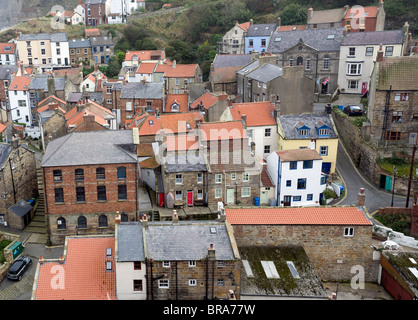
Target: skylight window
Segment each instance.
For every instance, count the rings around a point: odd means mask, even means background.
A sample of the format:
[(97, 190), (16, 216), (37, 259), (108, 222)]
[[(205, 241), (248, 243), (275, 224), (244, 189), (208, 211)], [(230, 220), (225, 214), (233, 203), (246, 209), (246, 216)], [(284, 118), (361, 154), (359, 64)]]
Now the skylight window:
[(275, 38), (275, 42), (281, 42), (282, 38), (278, 37), (279, 38)]
[(418, 270), (415, 268), (409, 267), (411, 268), (408, 268), (414, 275), (418, 280)]
[(247, 275), (247, 277), (254, 277), (254, 275), (250, 266), (248, 260), (242, 260), (243, 265)]
[(335, 38), (335, 35), (328, 35), (327, 38), (329, 40), (331, 40)]
[(417, 264), (416, 260), (414, 258), (410, 257), (409, 256), (409, 260), (414, 264)]
[(217, 230), (216, 227), (211, 227), (210, 229), (210, 233), (213, 234), (217, 234)]
[(274, 264), (273, 261), (261, 261), (261, 263), (267, 278), (272, 279), (279, 279), (280, 277)]
[(300, 277), (292, 261), (288, 261), (286, 262), (291, 273), (293, 277), (293, 278), (298, 279), (300, 279)]

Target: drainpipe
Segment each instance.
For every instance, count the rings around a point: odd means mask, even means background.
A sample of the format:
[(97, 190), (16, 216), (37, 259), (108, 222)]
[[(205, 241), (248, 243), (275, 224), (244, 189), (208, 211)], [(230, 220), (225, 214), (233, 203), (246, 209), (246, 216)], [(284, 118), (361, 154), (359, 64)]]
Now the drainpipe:
[(276, 188), (277, 197), (276, 206), (279, 206), (280, 204), (280, 192), (281, 176), (281, 163), (280, 158), (279, 156), (278, 167), (278, 176)]

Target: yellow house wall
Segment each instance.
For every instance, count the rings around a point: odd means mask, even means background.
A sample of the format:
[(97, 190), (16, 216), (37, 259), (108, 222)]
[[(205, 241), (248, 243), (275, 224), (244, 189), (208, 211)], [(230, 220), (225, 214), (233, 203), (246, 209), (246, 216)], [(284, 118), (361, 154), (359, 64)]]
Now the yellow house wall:
[[(324, 162), (330, 162), (331, 166), (330, 173), (334, 173), (336, 169), (336, 165), (338, 145), (338, 139), (316, 139), (316, 149), (320, 154), (320, 146), (328, 146), (328, 156), (322, 156)], [(298, 149), (301, 147), (309, 147), (310, 139), (292, 140), (285, 140), (279, 135), (278, 146), (278, 150), (287, 150)]]

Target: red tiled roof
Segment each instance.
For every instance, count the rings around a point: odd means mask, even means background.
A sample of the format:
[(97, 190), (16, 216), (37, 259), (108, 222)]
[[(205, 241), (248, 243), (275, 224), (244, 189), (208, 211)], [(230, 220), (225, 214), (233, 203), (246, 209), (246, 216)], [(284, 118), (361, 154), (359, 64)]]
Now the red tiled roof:
[[(352, 11), (352, 8), (348, 9), (348, 10), (344, 18), (345, 19), (358, 18), (363, 17), (363, 15), (367, 13), (367, 14), (365, 17), (365, 18), (376, 17), (378, 12), (378, 7), (374, 6), (369, 6), (371, 7), (363, 7), (361, 8), (365, 11), (355, 10)], [(353, 17), (349, 16), (351, 15), (352, 12), (354, 15)]]
[(52, 110), (57, 109), (61, 111), (64, 115), (66, 112), (66, 111), (60, 107), (59, 106), (58, 104), (54, 103), (50, 102), (52, 103), (50, 103), (38, 108), (37, 111), (39, 113), (49, 110)]
[(286, 26), (281, 26), (276, 29), (277, 32), (281, 31), (285, 31), (302, 30), (306, 30), (307, 26), (305, 25), (290, 25)]
[[(13, 54), (15, 51), (15, 44), (13, 43), (0, 43), (0, 54)], [(5, 50), (6, 48), (10, 48), (9, 50)]]
[[(47, 261), (39, 265), (37, 282), (35, 284), (35, 300), (116, 300), (116, 274), (115, 270), (116, 266), (114, 255), (115, 251), (115, 237), (85, 237), (83, 238), (68, 238), (67, 251), (65, 258), (65, 262), (61, 264), (57, 261), (51, 262)], [(112, 261), (112, 272), (106, 271), (106, 261)], [(106, 257), (106, 248), (112, 248), (112, 257)], [(63, 287), (56, 288), (54, 285), (63, 284)], [(58, 278), (61, 282), (57, 281)]]
[[(152, 114), (143, 114), (133, 120), (128, 127), (128, 129), (132, 129), (134, 127), (139, 127), (139, 136), (155, 135), (161, 132), (160, 130), (164, 129), (165, 134), (173, 134), (184, 133), (189, 132), (195, 129), (196, 125), (196, 119), (197, 119), (203, 122), (204, 118), (200, 112), (190, 112), (186, 113), (169, 113), (163, 114), (158, 118)], [(136, 125), (136, 120), (144, 119), (140, 124)], [(187, 129), (186, 123), (190, 123), (190, 129)], [(152, 123), (151, 125), (150, 120)]]
[(152, 74), (157, 63), (155, 62), (144, 62), (140, 64), (136, 72), (138, 74)]
[(205, 92), (202, 96), (193, 101), (192, 105), (191, 103), (191, 108), (196, 108), (201, 102), (206, 110), (207, 109), (214, 105), (219, 99), (220, 98), (216, 95), (210, 92)]
[(88, 28), (90, 29), (85, 29), (85, 35), (86, 37), (93, 36), (100, 36), (100, 30), (97, 28)]
[(161, 50), (144, 50), (140, 51), (127, 51), (125, 58), (125, 61), (132, 61), (133, 56), (136, 55), (141, 61), (152, 60), (150, 59), (154, 56), (160, 55), (160, 59), (164, 60), (165, 56), (165, 51)]
[(12, 122), (8, 122), (4, 124), (0, 123), (0, 133), (2, 133), (11, 123)]
[(161, 165), (157, 162), (155, 157), (151, 157), (147, 159), (142, 161), (139, 163), (141, 167), (141, 168), (148, 169), (154, 169), (160, 166)]
[(273, 115), (274, 107), (269, 100), (266, 102), (258, 102), (238, 103), (234, 103), (230, 109), (230, 111), (234, 120), (240, 120), (242, 117), (242, 115), (246, 115), (246, 124), (248, 127), (259, 126), (267, 126), (276, 125), (276, 120)]
[(202, 123), (200, 127), (202, 136), (201, 136), (203, 141), (223, 140), (227, 140), (242, 139), (246, 137), (243, 124), (241, 120), (237, 121), (217, 122), (212, 122)]
[(267, 166), (265, 165), (263, 165), (263, 168), (261, 174), (261, 182), (263, 187), (274, 187), (273, 183), (272, 183), (270, 178), (267, 172)]
[(199, 149), (198, 137), (195, 135), (190, 133), (186, 135), (185, 134), (172, 136), (167, 136), (166, 144), (167, 146), (167, 150), (168, 152), (173, 151), (182, 151), (195, 150)]
[(38, 103), (38, 106), (42, 105), (45, 102), (50, 98), (57, 101), (58, 102), (63, 103), (61, 104), (66, 105), (66, 102), (62, 100), (55, 96), (49, 96), (43, 100), (42, 101)]
[(140, 157), (154, 156), (154, 152), (153, 150), (152, 143), (140, 143), (137, 149), (137, 156)]
[(238, 28), (239, 27), (245, 31), (247, 31), (250, 26), (250, 22), (244, 22), (246, 23), (238, 24)]
[(299, 208), (266, 208), (236, 209), (226, 208), (225, 211), (228, 222), (233, 225), (293, 225), (372, 225), (371, 221), (367, 219), (366, 215), (362, 210), (355, 207), (303, 207)]
[(171, 65), (163, 64), (159, 64), (155, 70), (156, 73), (164, 73), (164, 77), (173, 78), (192, 78), (195, 76), (195, 72), (198, 65), (196, 64), (176, 64), (175, 66)]
[(27, 91), (29, 87), (31, 80), (32, 79), (28, 76), (16, 76), (13, 80), (9, 87), (9, 90), (23, 91)]
[[(186, 93), (182, 94), (167, 94), (166, 98), (166, 102), (164, 112), (187, 112), (189, 111), (188, 106), (188, 95), (189, 94)], [(177, 103), (179, 110), (177, 111), (172, 111), (171, 106), (175, 103)]]
[(282, 162), (298, 161), (313, 160), (321, 160), (322, 158), (317, 151), (313, 149), (306, 148), (304, 149), (282, 150), (276, 151), (276, 153), (280, 158)]

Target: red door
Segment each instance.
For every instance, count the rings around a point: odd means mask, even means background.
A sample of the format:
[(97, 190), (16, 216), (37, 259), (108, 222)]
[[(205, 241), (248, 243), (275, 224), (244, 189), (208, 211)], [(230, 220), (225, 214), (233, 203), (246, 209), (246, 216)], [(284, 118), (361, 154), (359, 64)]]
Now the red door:
[(188, 191), (187, 194), (187, 205), (189, 206), (193, 206), (193, 191)]
[(366, 92), (367, 94), (368, 89), (366, 88), (368, 88), (368, 84), (367, 82), (363, 82), (362, 84), (362, 88), (361, 93), (363, 96)]

